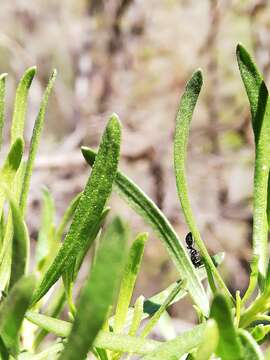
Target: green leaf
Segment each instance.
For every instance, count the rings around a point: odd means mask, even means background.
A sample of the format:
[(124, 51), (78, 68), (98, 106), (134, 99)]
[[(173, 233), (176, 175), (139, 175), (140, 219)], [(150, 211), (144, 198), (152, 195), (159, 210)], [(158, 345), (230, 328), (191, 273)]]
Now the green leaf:
[(198, 348), (196, 355), (196, 360), (209, 360), (211, 356), (215, 351), (217, 347), (219, 339), (219, 333), (217, 325), (215, 321), (211, 319), (206, 322), (205, 332), (204, 330), (204, 332), (200, 346)]
[(192, 119), (193, 112), (201, 89), (203, 80), (201, 71), (197, 70), (192, 76), (186, 86), (185, 92), (181, 98), (176, 120), (176, 124), (174, 144), (174, 163), (177, 189), (186, 222), (195, 240), (195, 242), (200, 252), (207, 269), (209, 269), (209, 283), (212, 284), (211, 274), (214, 277), (220, 289), (225, 293), (228, 298), (232, 298), (223, 280), (219, 274), (212, 260), (202, 239), (192, 211), (188, 195), (188, 188), (185, 169), (187, 148), (190, 123)]
[(44, 93), (43, 98), (41, 102), (39, 113), (35, 121), (34, 127), (31, 139), (29, 154), (26, 165), (26, 169), (24, 174), (23, 183), (20, 199), (20, 206), (24, 215), (30, 184), (30, 180), (32, 175), (34, 162), (39, 144), (41, 135), (43, 128), (48, 101), (52, 90), (53, 85), (55, 81), (57, 72), (54, 70), (51, 75), (48, 84)]
[(253, 338), (254, 338), (256, 342), (260, 342), (263, 341), (267, 334), (269, 334), (270, 330), (270, 325), (258, 324), (260, 325), (256, 325), (251, 331), (251, 334)]
[(73, 286), (76, 279), (81, 266), (86, 255), (89, 249), (93, 242), (97, 237), (101, 227), (105, 219), (109, 212), (110, 208), (105, 208), (102, 213), (100, 217), (96, 223), (89, 232), (87, 241), (77, 254), (73, 261), (66, 271), (64, 272), (62, 276), (67, 298), (68, 304), (72, 315), (74, 315), (76, 310), (72, 300), (72, 296)]
[(12, 217), (13, 234), (12, 253), (12, 260), (11, 267), (10, 282), (9, 286), (10, 288), (24, 275), (28, 272), (29, 263), (30, 241), (28, 230), (23, 218), (20, 210), (18, 206), (14, 197), (5, 184), (0, 184), (0, 186), (4, 191), (5, 195), (9, 201)]
[(184, 288), (185, 286), (182, 281), (181, 283), (177, 284), (169, 294), (162, 305), (159, 308), (145, 326), (142, 331), (140, 335), (143, 338), (147, 336), (154, 327), (160, 318), (161, 316), (167, 308), (172, 302), (173, 300), (177, 295), (183, 286)]
[[(121, 334), (115, 334), (111, 332), (106, 332), (101, 330), (98, 334), (94, 342), (95, 347), (107, 349), (112, 351), (127, 352), (137, 354), (146, 354), (151, 352), (163, 343), (152, 340), (147, 340), (139, 338)], [(72, 324), (66, 321), (56, 319), (45, 316), (32, 311), (26, 313), (26, 318), (33, 323), (49, 332), (61, 337), (67, 337), (70, 333), (71, 328)]]
[(236, 331), (234, 327), (230, 308), (228, 303), (226, 299), (223, 295), (219, 294), (214, 297), (210, 313), (210, 317), (214, 319), (217, 323), (220, 336), (216, 354), (222, 358), (222, 360), (227, 360), (235, 359), (233, 360), (242, 359), (241, 349), (239, 339)]
[[(19, 137), (12, 145), (7, 157), (1, 170), (0, 171), (0, 177), (2, 182), (13, 192), (16, 200), (16, 185), (20, 183), (14, 180), (20, 166), (23, 153), (23, 140)], [(0, 255), (0, 289), (3, 290), (5, 289), (10, 279), (10, 275), (12, 258), (12, 241), (13, 231), (12, 218), (10, 214), (9, 214), (5, 229)], [(0, 188), (0, 213), (2, 218), (5, 197), (4, 192)]]
[(255, 140), (255, 163), (254, 184), (253, 207), (254, 216), (253, 217), (253, 254), (259, 256), (259, 261), (258, 265), (260, 276), (264, 279), (266, 274), (268, 251), (267, 245), (268, 239), (268, 221), (270, 225), (270, 213), (267, 204), (270, 200), (267, 200), (269, 171), (270, 167), (270, 112), (268, 91), (263, 79), (250, 55), (240, 43), (237, 47), (237, 59), (242, 79), (249, 99), (252, 118), (252, 123)]
[(137, 236), (130, 249), (127, 262), (125, 268), (120, 287), (119, 295), (115, 313), (115, 317), (114, 332), (121, 332), (125, 323), (126, 318), (130, 302), (133, 292), (136, 280), (140, 267), (143, 255), (145, 243), (148, 237), (148, 233), (142, 233)]
[(0, 311), (0, 335), (5, 345), (8, 350), (13, 356), (17, 355), (19, 350), (18, 347), (19, 333), (24, 316), (26, 311), (30, 304), (32, 294), (34, 287), (35, 280), (33, 276), (28, 276), (26, 277), (22, 277), (14, 286), (11, 291), (8, 295), (4, 300), (1, 306)]
[(264, 357), (262, 352), (259, 346), (249, 332), (243, 329), (239, 329), (238, 332), (239, 336), (242, 346), (243, 359), (248, 360), (264, 360)]
[(178, 359), (183, 355), (198, 347), (202, 340), (205, 328), (205, 324), (201, 324), (196, 326), (191, 330), (183, 333), (174, 339), (166, 342), (158, 347), (152, 352), (144, 357), (142, 358), (145, 360), (174, 360)]
[(51, 287), (68, 268), (76, 257), (79, 252), (84, 248), (89, 238), (89, 233), (99, 220), (106, 202), (110, 196), (117, 169), (119, 157), (121, 132), (120, 123), (116, 115), (113, 115), (110, 119), (104, 133), (98, 154), (91, 174), (76, 209), (72, 223), (62, 246), (52, 264), (45, 274), (33, 298), (33, 304), (37, 302)]
[[(182, 278), (187, 280), (187, 288), (192, 298), (205, 315), (207, 315), (209, 311), (209, 304), (207, 296), (195, 270), (185, 249), (174, 229), (167, 219), (154, 203), (153, 201), (148, 198), (138, 186), (133, 183), (130, 179), (120, 172), (118, 170), (115, 180), (115, 188), (119, 194), (155, 231), (158, 236), (166, 247)], [(83, 147), (82, 150), (83, 155), (88, 163), (92, 166), (96, 155), (94, 151), (89, 148)]]
[[(257, 285), (258, 273), (258, 264), (259, 258), (256, 254), (252, 259), (250, 265), (251, 270), (248, 288), (247, 289), (241, 302), (242, 306), (243, 306), (253, 293), (255, 290)], [(268, 287), (267, 284), (269, 280), (270, 283), (270, 272), (269, 273), (269, 278), (267, 275), (266, 283), (266, 287)], [(270, 266), (269, 269), (270, 270)]]
[(33, 79), (36, 73), (36, 67), (31, 67), (26, 70), (21, 79), (17, 87), (13, 114), (11, 130), (11, 144), (13, 144), (15, 140), (19, 137), (23, 138), (24, 132), (25, 117), (26, 113), (28, 92)]
[(3, 140), (3, 130), (5, 119), (5, 97), (6, 81), (7, 73), (2, 73), (0, 76), (0, 148), (1, 148)]
[(133, 336), (135, 336), (138, 330), (143, 317), (143, 312), (144, 298), (143, 296), (139, 296), (136, 301), (134, 306), (134, 310), (132, 319), (128, 334), (128, 335)]
[(105, 233), (98, 253), (96, 263), (85, 286), (79, 299), (78, 309), (71, 332), (64, 350), (59, 359), (60, 360), (84, 359), (91, 348), (97, 335), (105, 320), (110, 306), (114, 298), (119, 276), (123, 268), (126, 240), (127, 242), (127, 232), (125, 227), (119, 218), (115, 218)]
[(68, 224), (72, 218), (74, 214), (80, 199), (82, 193), (79, 193), (72, 199), (64, 214), (58, 227), (56, 231), (55, 237), (57, 243), (61, 241), (65, 231)]
[(38, 270), (43, 273), (46, 266), (51, 259), (56, 250), (60, 244), (56, 242), (55, 235), (55, 227), (54, 223), (55, 213), (55, 207), (54, 200), (47, 188), (43, 188), (42, 195), (42, 206), (41, 223), (36, 246), (36, 254), (35, 252), (36, 260), (36, 265)]
[[(11, 190), (13, 184), (16, 173), (21, 163), (24, 147), (24, 143), (22, 138), (17, 138), (12, 145), (6, 158), (3, 166), (0, 171), (0, 177), (2, 182), (6, 183), (6, 184)], [(3, 191), (1, 191), (0, 194), (0, 213), (2, 216), (2, 211), (5, 198)]]

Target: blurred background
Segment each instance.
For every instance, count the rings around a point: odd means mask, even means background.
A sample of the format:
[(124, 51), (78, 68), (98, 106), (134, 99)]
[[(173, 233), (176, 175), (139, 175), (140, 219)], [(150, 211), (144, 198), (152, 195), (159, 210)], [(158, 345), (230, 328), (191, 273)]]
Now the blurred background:
[[(121, 167), (157, 204), (173, 224), (183, 240), (187, 231), (177, 196), (173, 168), (173, 138), (176, 110), (186, 82), (196, 68), (201, 67), (204, 75), (204, 86), (195, 112), (190, 135), (187, 169), (192, 205), (204, 240), (211, 254), (226, 251), (222, 271), (231, 290), (245, 289), (248, 279), (252, 222), (252, 193), (254, 150), (248, 102), (238, 71), (235, 53), (236, 44), (241, 41), (253, 54), (267, 82), (270, 74), (270, 9), (269, 1), (228, 0), (67, 0), (1, 0), (0, 71), (8, 72), (7, 113), (9, 125), (15, 86), (25, 69), (37, 64), (38, 72), (30, 92), (27, 126), (29, 139), (44, 87), (53, 68), (58, 68), (58, 77), (49, 105), (44, 135), (32, 181), (28, 223), (31, 228), (31, 238), (35, 241), (40, 221), (41, 186), (46, 185), (54, 195), (58, 219), (72, 197), (82, 189), (89, 173), (79, 150), (81, 145), (97, 146), (109, 115), (115, 111), (123, 122), (123, 135)], [(135, 294), (149, 296), (165, 287), (178, 276), (161, 242), (151, 232)], [(130, 222), (133, 235), (149, 228), (117, 197), (113, 195), (112, 208)], [(195, 313), (186, 299), (172, 309), (172, 314), (188, 321), (195, 320)], [(9, 137), (9, 126), (6, 126), (6, 142)]]

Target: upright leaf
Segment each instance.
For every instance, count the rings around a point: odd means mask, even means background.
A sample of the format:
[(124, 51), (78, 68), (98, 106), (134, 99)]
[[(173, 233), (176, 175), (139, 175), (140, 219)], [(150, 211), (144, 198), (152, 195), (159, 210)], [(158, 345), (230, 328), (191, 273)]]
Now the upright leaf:
[(51, 287), (59, 278), (63, 273), (72, 263), (78, 254), (85, 246), (89, 238), (89, 234), (98, 221), (101, 215), (105, 205), (111, 193), (113, 181), (114, 181), (117, 169), (119, 157), (121, 132), (120, 123), (116, 115), (113, 115), (110, 119), (103, 135), (99, 151), (91, 174), (77, 206), (71, 226), (66, 236), (63, 244), (50, 267), (45, 274), (33, 298), (33, 304), (37, 302)]
[(27, 99), (29, 90), (33, 79), (36, 73), (36, 67), (31, 67), (26, 70), (19, 83), (16, 92), (12, 122), (11, 131), (11, 144), (13, 144), (15, 140), (19, 137), (23, 138), (24, 132), (25, 119), (27, 104)]
[(53, 85), (55, 81), (57, 72), (54, 70), (51, 75), (46, 89), (44, 93), (39, 112), (37, 117), (35, 121), (34, 127), (31, 139), (29, 154), (26, 165), (26, 169), (24, 174), (23, 183), (20, 199), (20, 205), (23, 213), (24, 213), (28, 194), (30, 185), (30, 180), (32, 175), (33, 167), (43, 128), (48, 101), (52, 90)]
[(106, 318), (108, 310), (113, 301), (119, 278), (120, 273), (122, 270), (125, 251), (124, 251), (127, 238), (127, 232), (124, 225), (119, 218), (115, 218), (106, 231), (98, 253), (96, 263), (82, 292), (78, 305), (78, 309), (71, 332), (64, 350), (59, 359), (60, 360), (77, 360), (84, 359), (91, 348), (97, 335), (103, 324)]
[(125, 268), (121, 283), (118, 300), (116, 308), (115, 317), (114, 332), (121, 332), (125, 323), (127, 313), (130, 302), (133, 292), (136, 280), (140, 267), (144, 249), (145, 243), (149, 235), (145, 233), (142, 233), (137, 236), (130, 249), (127, 262)]
[(269, 208), (270, 195), (267, 201), (269, 172), (270, 168), (270, 111), (268, 90), (255, 64), (247, 51), (242, 45), (237, 45), (237, 58), (241, 76), (249, 99), (252, 118), (252, 124), (255, 141), (255, 161), (254, 184), (253, 207), (253, 254), (259, 256), (258, 268), (261, 279), (265, 278), (267, 266), (267, 260), (268, 222), (270, 225), (270, 213)]
[(226, 299), (223, 295), (219, 294), (215, 296), (212, 304), (210, 313), (210, 317), (214, 319), (218, 325), (219, 335), (219, 341), (217, 349), (215, 353), (223, 359), (221, 360), (232, 360), (230, 359), (238, 360), (242, 360), (241, 347), (240, 342), (235, 328), (234, 326), (230, 308)]
[(31, 300), (32, 293), (34, 289), (34, 284), (35, 280), (33, 276), (29, 276), (27, 277), (22, 277), (14, 286), (11, 291), (5, 299), (0, 309), (0, 335), (5, 345), (8, 350), (13, 356), (17, 355), (19, 350), (18, 347), (19, 333), (24, 316), (26, 311), (30, 304)]
[(9, 202), (12, 216), (13, 237), (12, 250), (12, 258), (10, 280), (9, 287), (11, 288), (21, 277), (27, 273), (29, 264), (30, 240), (27, 227), (25, 223), (20, 210), (18, 206), (14, 197), (5, 184), (0, 184), (1, 187), (4, 191), (7, 198)]
[(55, 240), (55, 226), (54, 222), (55, 214), (55, 206), (53, 198), (49, 191), (45, 187), (42, 192), (42, 209), (40, 229), (39, 231), (38, 238), (36, 246), (36, 264), (38, 269), (41, 273), (49, 259), (49, 256), (51, 252), (55, 253), (55, 251), (59, 245)]
[[(21, 163), (22, 157), (23, 156), (24, 144), (23, 139), (19, 137), (14, 142), (11, 147), (2, 167), (0, 171), (0, 177), (2, 182), (5, 183), (11, 190), (14, 180), (15, 176), (19, 167)], [(2, 212), (5, 198), (3, 191), (0, 191), (0, 213), (2, 216)]]
[[(175, 231), (169, 221), (148, 196), (125, 175), (118, 171), (115, 180), (115, 188), (119, 195), (145, 220), (154, 230), (167, 249), (179, 272), (182, 279), (187, 279), (187, 288), (192, 298), (205, 315), (207, 315), (209, 311), (209, 304), (207, 296), (196, 272), (184, 247)], [(89, 148), (83, 147), (82, 150), (83, 155), (88, 163), (92, 166), (95, 160), (96, 155), (94, 151)]]
[(232, 298), (225, 284), (213, 262), (201, 238), (200, 233), (193, 214), (188, 195), (188, 188), (185, 170), (187, 147), (190, 122), (191, 122), (193, 113), (202, 85), (202, 74), (200, 70), (197, 70), (192, 76), (186, 87), (185, 91), (181, 99), (177, 115), (176, 124), (174, 144), (174, 162), (177, 188), (179, 197), (185, 218), (185, 219), (199, 249), (205, 263), (206, 267), (211, 272), (208, 277), (211, 285), (211, 274), (213, 276), (222, 291), (230, 298)]
[(4, 73), (0, 75), (0, 148), (1, 148), (3, 140), (3, 130), (5, 119), (5, 95), (6, 81), (7, 73)]

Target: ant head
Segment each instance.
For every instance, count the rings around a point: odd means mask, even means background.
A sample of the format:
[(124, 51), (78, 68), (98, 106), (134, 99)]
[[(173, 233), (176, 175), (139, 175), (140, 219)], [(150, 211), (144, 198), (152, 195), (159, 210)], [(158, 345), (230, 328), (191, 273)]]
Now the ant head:
[(192, 234), (190, 231), (186, 236), (185, 240), (187, 245), (189, 246), (189, 247), (193, 245), (193, 239)]

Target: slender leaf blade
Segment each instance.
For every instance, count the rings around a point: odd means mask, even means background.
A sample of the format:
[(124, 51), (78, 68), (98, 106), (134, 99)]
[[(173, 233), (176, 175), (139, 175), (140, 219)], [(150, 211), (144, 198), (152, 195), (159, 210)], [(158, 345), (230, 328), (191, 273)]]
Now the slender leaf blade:
[(3, 130), (5, 119), (5, 99), (6, 81), (7, 73), (4, 73), (0, 75), (0, 150), (2, 145), (3, 139)]
[(11, 130), (11, 144), (13, 144), (15, 140), (19, 137), (23, 138), (24, 132), (25, 119), (27, 104), (27, 99), (29, 90), (33, 79), (36, 73), (36, 67), (31, 67), (26, 70), (21, 79), (18, 85), (16, 92), (14, 108)]
[(104, 208), (105, 204), (111, 193), (113, 181), (114, 181), (117, 169), (119, 157), (121, 132), (120, 127), (120, 123), (117, 116), (113, 115), (110, 119), (103, 135), (100, 147), (93, 169), (75, 212), (73, 220), (69, 230), (65, 238), (64, 242), (52, 264), (45, 274), (38, 288), (33, 297), (33, 304), (37, 302), (50, 288), (68, 268), (72, 263), (85, 244), (89, 240), (88, 235), (100, 217)]
[(20, 278), (28, 272), (29, 262), (30, 244), (30, 240), (27, 227), (25, 223), (18, 205), (14, 197), (5, 184), (0, 184), (9, 202), (12, 216), (13, 237), (12, 250), (12, 258), (10, 280), (9, 287), (12, 288)]
[(115, 313), (115, 317), (114, 332), (121, 332), (125, 323), (126, 317), (133, 292), (135, 284), (140, 267), (144, 250), (145, 243), (148, 237), (148, 233), (142, 233), (137, 236), (130, 249), (127, 262), (125, 268), (120, 287), (119, 295)]
[(268, 237), (268, 229), (270, 222), (270, 213), (269, 209), (270, 197), (268, 189), (268, 184), (270, 165), (270, 110), (268, 90), (253, 60), (245, 48), (240, 43), (237, 47), (237, 56), (238, 64), (242, 79), (249, 99), (252, 118), (252, 123), (255, 141), (255, 161), (254, 184), (253, 207), (254, 216), (253, 217), (253, 254), (259, 256), (258, 268), (261, 278), (264, 279), (266, 274), (268, 251), (267, 247)]
[(43, 97), (38, 115), (35, 122), (33, 131), (31, 139), (29, 154), (26, 165), (26, 168), (23, 179), (23, 184), (20, 199), (20, 205), (23, 213), (24, 213), (26, 205), (27, 198), (30, 186), (30, 180), (32, 175), (34, 162), (39, 144), (41, 135), (43, 128), (45, 118), (46, 110), (51, 92), (56, 78), (57, 73), (55, 69), (52, 73), (45, 91)]
[(55, 206), (53, 198), (48, 189), (44, 188), (42, 192), (42, 207), (41, 222), (35, 251), (36, 263), (37, 269), (42, 272), (42, 271), (46, 266), (47, 263), (50, 259), (49, 255), (52, 253), (52, 248), (55, 253), (55, 249), (60, 245), (55, 240), (55, 226), (54, 222), (55, 216)]
[(97, 261), (83, 290), (78, 305), (78, 309), (69, 338), (64, 350), (59, 359), (60, 360), (75, 360), (84, 359), (92, 346), (96, 337), (106, 318), (108, 310), (112, 303), (118, 282), (118, 278), (123, 267), (124, 256), (127, 237), (127, 231), (124, 225), (119, 218), (115, 218), (105, 233), (97, 257)]
[(202, 87), (203, 80), (201, 71), (197, 70), (192, 76), (186, 86), (184, 94), (182, 95), (177, 115), (176, 124), (174, 144), (174, 163), (177, 189), (186, 222), (193, 236), (203, 258), (206, 267), (209, 271), (208, 276), (210, 284), (214, 284), (212, 281), (212, 275), (223, 292), (231, 299), (231, 296), (223, 280), (219, 274), (201, 238), (199, 230), (194, 217), (188, 195), (188, 188), (185, 168), (187, 149), (188, 137), (190, 124), (195, 106)]

